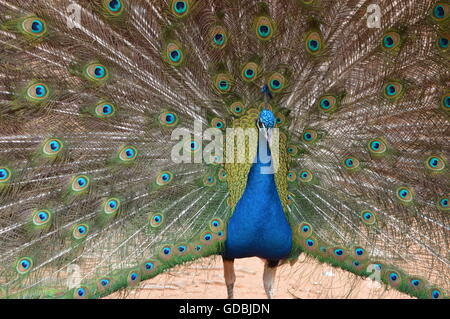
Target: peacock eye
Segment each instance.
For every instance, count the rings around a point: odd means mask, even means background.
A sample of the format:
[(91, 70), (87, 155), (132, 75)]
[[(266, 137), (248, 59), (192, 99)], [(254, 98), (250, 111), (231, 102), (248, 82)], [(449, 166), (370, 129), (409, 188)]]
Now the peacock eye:
[(268, 17), (263, 16), (256, 18), (255, 23), (256, 30), (256, 34), (259, 40), (261, 40), (265, 41), (270, 40), (273, 36), (273, 30), (274, 24), (272, 20)]
[(231, 92), (232, 88), (232, 80), (230, 75), (223, 73), (219, 73), (221, 74), (216, 75), (214, 79), (214, 85), (216, 89), (216, 91), (220, 94), (226, 94)]
[(38, 210), (34, 212), (33, 217), (33, 224), (37, 226), (43, 226), (47, 224), (51, 221), (51, 215), (50, 211), (46, 210)]
[(224, 120), (219, 118), (213, 118), (211, 121), (211, 127), (221, 129), (225, 128), (226, 125)]
[(181, 48), (177, 43), (172, 42), (167, 45), (165, 50), (166, 62), (174, 66), (180, 66), (184, 61), (184, 57), (183, 52)]
[(111, 215), (115, 213), (119, 210), (120, 204), (120, 200), (116, 198), (109, 198), (104, 201), (104, 211), (107, 215)]
[(115, 110), (114, 106), (108, 103), (101, 103), (96, 106), (95, 113), (97, 116), (103, 118), (110, 117), (114, 114)]
[(98, 83), (100, 83), (108, 78), (108, 72), (107, 68), (103, 65), (98, 63), (92, 63), (85, 66), (84, 71), (85, 78), (89, 80), (94, 81)]
[(399, 46), (401, 42), (401, 38), (399, 33), (395, 32), (388, 32), (383, 38), (382, 44), (383, 42), (383, 48), (387, 50), (391, 50)]
[(369, 152), (377, 156), (381, 156), (386, 153), (387, 149), (387, 145), (384, 141), (383, 139), (379, 138), (375, 139), (373, 139), (369, 141)]
[(116, 12), (117, 12), (121, 10), (121, 4), (120, 0), (112, 0), (108, 2), (108, 7), (111, 11)]
[(436, 290), (432, 290), (431, 295), (432, 299), (439, 299), (440, 295), (441, 297), (441, 292), (439, 290), (435, 289)]
[(173, 7), (175, 11), (178, 15), (183, 15), (187, 10), (187, 5), (185, 1), (175, 1)]
[(312, 55), (317, 55), (321, 52), (322, 48), (322, 38), (319, 32), (315, 31), (311, 31), (306, 37), (306, 51)]
[(397, 82), (389, 82), (384, 85), (384, 96), (388, 99), (393, 100), (399, 98), (403, 92), (403, 86), (401, 83)]
[(450, 8), (448, 4), (444, 3), (439, 3), (435, 5), (432, 11), (432, 15), (434, 19), (440, 22), (448, 18)]
[(88, 235), (89, 229), (88, 225), (84, 224), (78, 224), (80, 225), (75, 225), (72, 232), (72, 236), (77, 240), (85, 238)]
[(292, 171), (288, 172), (287, 176), (287, 180), (290, 182), (294, 182), (297, 178), (297, 176), (296, 172)]
[(119, 159), (123, 162), (130, 162), (136, 159), (138, 153), (137, 149), (133, 146), (126, 146), (119, 150)]
[(393, 272), (389, 274), (389, 277), (390, 281), (395, 282), (399, 279), (399, 275), (397, 273)]
[(0, 184), (3, 183), (7, 182), (11, 177), (11, 173), (9, 169), (5, 167), (0, 167)]
[(76, 192), (80, 192), (87, 189), (89, 186), (89, 184), (90, 182), (88, 177), (84, 175), (78, 175), (73, 178), (72, 185), (72, 190)]
[(52, 156), (57, 155), (62, 149), (63, 145), (61, 141), (57, 139), (51, 139), (44, 143), (42, 150), (45, 155)]
[(223, 45), (223, 44), (225, 40), (225, 35), (221, 33), (217, 33), (214, 37), (214, 42), (219, 46)]
[(176, 113), (170, 112), (164, 112), (159, 115), (159, 123), (164, 126), (169, 127), (173, 127), (177, 125), (178, 123), (178, 117)]
[(50, 94), (48, 87), (45, 84), (41, 83), (31, 84), (27, 89), (27, 99), (34, 102), (39, 102), (44, 100), (48, 98)]
[(448, 210), (449, 208), (449, 199), (446, 197), (442, 197), (444, 198), (440, 198), (438, 202), (438, 208), (442, 210)]
[(341, 249), (335, 249), (334, 252), (335, 255), (338, 256), (342, 256), (344, 253), (345, 252)]
[(364, 224), (368, 225), (372, 225), (376, 223), (376, 218), (374, 213), (368, 210), (363, 210), (360, 214), (362, 220)]
[(438, 44), (441, 49), (445, 49), (448, 48), (449, 44), (449, 42), (448, 38), (444, 37), (440, 37), (438, 40)]
[(24, 274), (28, 272), (32, 269), (33, 265), (33, 261), (31, 258), (27, 257), (22, 257), (24, 258), (19, 259), (16, 265), (16, 269), (19, 274)]
[(444, 170), (446, 166), (444, 159), (440, 156), (430, 156), (426, 161), (426, 167), (430, 170), (437, 173)]
[(411, 202), (413, 199), (413, 192), (407, 187), (401, 187), (397, 189), (396, 194), (398, 199), (403, 202), (408, 203), (406, 202)]
[(46, 33), (47, 29), (46, 24), (44, 20), (36, 17), (30, 17), (25, 19), (24, 19), (21, 25), (21, 31), (25, 34), (29, 36), (31, 36), (35, 38), (38, 38), (42, 36)]
[(214, 176), (208, 175), (206, 175), (203, 180), (204, 185), (207, 186), (214, 186), (216, 184), (216, 180)]

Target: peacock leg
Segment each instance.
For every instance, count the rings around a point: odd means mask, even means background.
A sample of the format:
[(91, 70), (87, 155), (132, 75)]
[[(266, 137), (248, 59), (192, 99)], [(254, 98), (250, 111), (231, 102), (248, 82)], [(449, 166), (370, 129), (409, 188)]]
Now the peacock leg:
[(233, 299), (233, 291), (234, 285), (236, 278), (234, 270), (234, 259), (227, 259), (223, 258), (224, 269), (224, 273), (225, 281), (227, 288), (228, 299)]
[(276, 271), (279, 261), (277, 260), (266, 260), (265, 263), (263, 277), (264, 286), (266, 294), (268, 298), (268, 299), (272, 299), (273, 295), (273, 284), (275, 277)]

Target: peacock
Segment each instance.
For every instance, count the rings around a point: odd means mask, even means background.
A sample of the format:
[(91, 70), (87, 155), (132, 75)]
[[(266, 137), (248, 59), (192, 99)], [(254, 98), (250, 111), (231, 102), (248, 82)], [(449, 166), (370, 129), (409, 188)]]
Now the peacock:
[(358, 280), (368, 278), (417, 298), (445, 299), (450, 295), (449, 134), (450, 80), (450, 1), (446, 0), (95, 0), (0, 0), (0, 298), (101, 298), (133, 287), (178, 265), (209, 256), (222, 257), (228, 298), (234, 298), (234, 260), (257, 256), (265, 261), (263, 280), (267, 298), (272, 298), (277, 266), (296, 263), (300, 255), (316, 260), (319, 268), (326, 264), (353, 273)]

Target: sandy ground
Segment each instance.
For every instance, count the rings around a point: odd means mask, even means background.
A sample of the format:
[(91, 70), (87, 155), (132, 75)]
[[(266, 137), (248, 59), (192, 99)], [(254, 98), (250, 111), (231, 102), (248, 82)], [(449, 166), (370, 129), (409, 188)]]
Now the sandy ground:
[[(297, 298), (306, 299), (341, 298), (411, 298), (394, 290), (387, 290), (375, 281), (360, 279), (353, 275), (335, 268), (319, 264), (315, 261), (300, 257), (299, 261), (292, 266), (288, 264), (279, 266), (275, 282), (274, 298), (289, 299)], [(223, 276), (222, 260), (218, 257), (202, 259), (193, 263), (182, 265), (149, 280), (143, 282), (136, 288), (120, 293), (116, 293), (106, 298), (155, 299), (159, 298), (170, 299), (220, 299), (227, 297)], [(262, 280), (264, 265), (262, 260), (257, 257), (235, 260), (236, 281), (234, 295), (235, 299), (257, 299), (266, 298)]]

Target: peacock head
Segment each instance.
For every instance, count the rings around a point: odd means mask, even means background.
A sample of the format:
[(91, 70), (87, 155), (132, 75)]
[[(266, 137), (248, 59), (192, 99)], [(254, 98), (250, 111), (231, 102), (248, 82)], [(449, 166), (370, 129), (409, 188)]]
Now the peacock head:
[(259, 128), (263, 128), (263, 127), (267, 129), (273, 128), (275, 125), (275, 117), (272, 111), (271, 111), (267, 109), (263, 109), (260, 113), (258, 122), (258, 126)]

